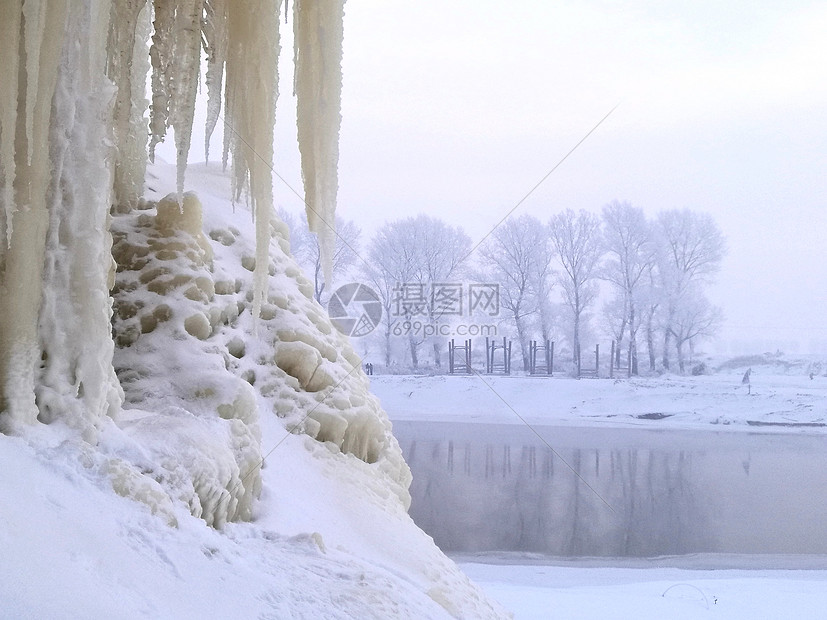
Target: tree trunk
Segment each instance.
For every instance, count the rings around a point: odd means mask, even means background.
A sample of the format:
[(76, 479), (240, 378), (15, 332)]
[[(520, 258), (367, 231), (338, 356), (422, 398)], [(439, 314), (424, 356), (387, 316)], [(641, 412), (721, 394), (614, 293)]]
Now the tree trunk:
[(654, 329), (653, 324), (654, 310), (651, 310), (647, 317), (646, 336), (650, 371), (654, 372), (656, 369), (656, 360), (654, 340)]
[(324, 283), (321, 276), (321, 264), (318, 260), (315, 265), (314, 274), (314, 295), (317, 302), (321, 304), (321, 295), (324, 288)]
[(685, 369), (684, 359), (683, 354), (683, 345), (684, 341), (676, 338), (675, 346), (677, 354), (679, 369), (680, 373), (683, 374)]
[(515, 315), (515, 322), (517, 330), (517, 336), (519, 341), (524, 370), (527, 372), (530, 370), (530, 356), (528, 348), (528, 344), (525, 337), (525, 330), (522, 319)]
[(386, 368), (390, 368), (391, 358), (391, 330), (390, 323), (388, 320), (387, 325), (385, 332), (385, 364)]
[(636, 314), (635, 310), (634, 303), (630, 301), (629, 324), (628, 322), (629, 332), (629, 338), (630, 364), (629, 371), (630, 375), (638, 375), (638, 366), (636, 344), (636, 333), (637, 329), (635, 325)]
[(663, 365), (666, 370), (670, 370), (670, 351), (672, 330), (671, 329), (671, 320), (667, 325), (664, 332), (663, 364)]
[(411, 362), (414, 369), (418, 369), (418, 344), (412, 334), (409, 338), (410, 351), (411, 357)]
[(543, 299), (540, 306), (541, 320), (541, 334), (544, 342), (551, 340), (551, 320), (550, 313), (547, 307), (547, 301)]
[(580, 363), (580, 313), (576, 310), (574, 314), (574, 322), (573, 345), (573, 361), (579, 369)]
[(617, 341), (615, 366), (619, 368), (622, 360), (622, 341), (628, 322), (625, 316), (621, 323), (619, 331), (617, 335)]
[(434, 354), (434, 363), (437, 368), (441, 368), (441, 349), (439, 341), (435, 338), (432, 345)]

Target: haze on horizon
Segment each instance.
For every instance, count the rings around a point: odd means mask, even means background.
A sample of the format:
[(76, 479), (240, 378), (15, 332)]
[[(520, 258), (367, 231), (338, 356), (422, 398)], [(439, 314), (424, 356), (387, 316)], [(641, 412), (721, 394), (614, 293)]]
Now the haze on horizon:
[[(423, 212), (464, 228), (476, 243), (615, 105), (613, 114), (516, 210), (545, 220), (565, 207), (595, 211), (613, 199), (626, 200), (652, 215), (661, 209), (686, 208), (711, 213), (727, 237), (728, 252), (710, 298), (725, 311), (724, 328), (709, 350), (723, 354), (783, 350), (788, 353), (827, 352), (827, 264), (819, 254), (827, 231), (827, 62), (827, 6), (815, 1), (774, 2), (621, 2), (613, 0), (502, 3), (485, 0), (411, 4), (399, 1), (362, 0), (346, 4), (339, 214), (358, 223), (368, 235), (385, 221)], [(295, 131), (295, 102), (290, 91), (291, 32), (282, 26), (282, 84), (276, 128), (276, 171), (295, 188), (301, 187)], [(298, 211), (302, 206), (292, 191), (276, 180), (276, 204)], [(197, 136), (192, 161), (204, 159)], [(218, 132), (213, 153), (221, 153)]]

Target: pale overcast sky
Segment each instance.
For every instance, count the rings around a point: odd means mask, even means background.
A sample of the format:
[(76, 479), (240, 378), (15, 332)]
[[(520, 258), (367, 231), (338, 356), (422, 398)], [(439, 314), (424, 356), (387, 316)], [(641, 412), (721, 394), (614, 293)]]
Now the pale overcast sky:
[[(711, 298), (724, 309), (727, 321), (717, 350), (734, 353), (740, 342), (750, 350), (827, 348), (827, 261), (824, 257), (827, 214), (827, 3), (798, 1), (537, 1), (446, 0), (442, 1), (350, 0), (346, 5), (339, 213), (369, 231), (387, 220), (423, 211), (464, 227), (475, 241), (483, 236), (616, 104), (616, 112), (517, 210), (545, 220), (566, 207), (596, 211), (612, 199), (627, 200), (653, 214), (662, 209), (687, 207), (713, 214), (728, 239), (729, 252)], [(300, 183), (290, 82), (291, 32), (284, 32), (276, 169), (298, 188)], [(298, 199), (276, 182), (277, 203), (298, 211)]]

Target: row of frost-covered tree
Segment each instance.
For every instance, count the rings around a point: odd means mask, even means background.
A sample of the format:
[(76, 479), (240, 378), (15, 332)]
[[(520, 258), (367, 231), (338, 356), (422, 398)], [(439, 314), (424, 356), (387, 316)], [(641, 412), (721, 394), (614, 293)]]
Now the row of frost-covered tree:
[[(530, 340), (555, 341), (559, 360), (577, 364), (579, 351), (585, 361), (596, 341), (615, 341), (617, 358), (634, 374), (665, 369), (685, 370), (687, 352), (698, 342), (715, 334), (723, 315), (707, 298), (706, 291), (719, 269), (725, 252), (725, 239), (711, 216), (686, 209), (662, 211), (652, 218), (630, 203), (615, 201), (604, 206), (600, 213), (567, 210), (553, 215), (546, 223), (528, 214), (507, 219), (475, 246), (463, 229), (424, 215), (388, 222), (363, 244), (361, 229), (353, 222), (338, 220), (339, 237), (333, 259), (333, 275), (338, 285), (354, 279), (367, 284), (380, 296), (383, 308), (382, 324), (360, 345), (368, 357), (376, 356), (387, 367), (443, 366), (447, 342), (456, 333), (513, 338), (513, 349), (527, 370)], [(498, 311), (495, 316), (470, 313), (467, 301), (462, 316), (441, 312), (431, 296), (418, 308), (399, 303), (407, 286), (433, 293), (430, 287), (452, 283), (487, 283), (498, 286)], [(322, 273), (318, 244), (303, 226), (291, 225), (293, 250), (314, 283), (317, 300), (324, 304), (330, 294)], [(466, 328), (461, 333), (454, 329), (459, 322)], [(291, 224), (291, 214), (280, 213)]]

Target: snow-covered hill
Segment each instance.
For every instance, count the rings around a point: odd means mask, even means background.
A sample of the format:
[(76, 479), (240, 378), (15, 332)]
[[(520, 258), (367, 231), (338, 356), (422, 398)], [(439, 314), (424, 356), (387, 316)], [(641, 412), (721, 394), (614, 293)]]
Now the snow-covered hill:
[[(203, 221), (198, 217), (196, 200), (157, 216), (154, 201), (130, 215), (116, 216), (112, 226), (119, 265), (115, 290), (115, 364), (126, 398), (121, 414), (102, 423), (97, 444), (89, 444), (61, 420), (25, 429), (19, 437), (0, 437), (0, 523), (0, 596), (2, 617), (238, 618), (374, 618), (501, 617), (508, 615), (474, 586), (407, 516), (409, 472), (379, 401), (371, 395), (358, 357), (313, 300), (277, 226), (272, 234), (269, 293), (258, 321), (252, 319), (252, 221), (244, 206), (229, 204), (229, 180), (214, 167), (192, 165), (187, 178), (203, 204)], [(175, 188), (175, 168), (160, 164), (150, 169), (148, 199), (155, 201)]]

